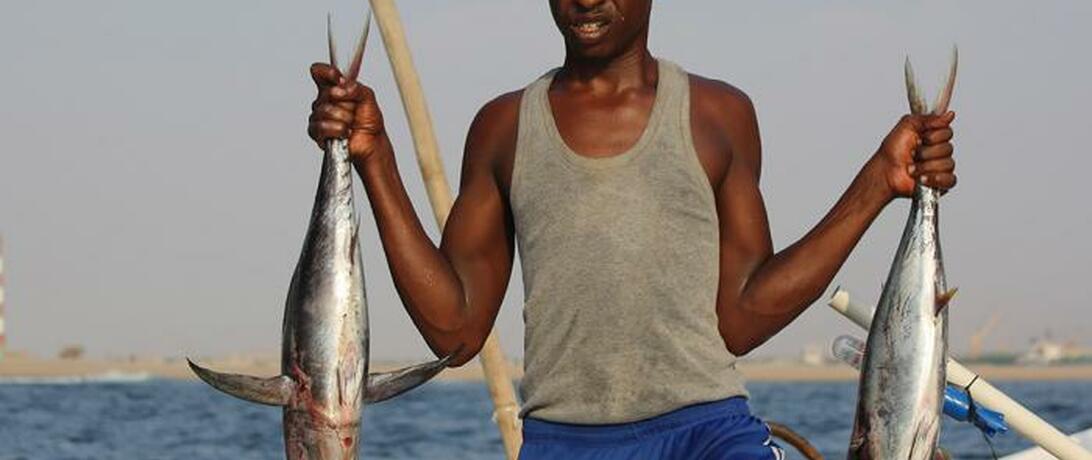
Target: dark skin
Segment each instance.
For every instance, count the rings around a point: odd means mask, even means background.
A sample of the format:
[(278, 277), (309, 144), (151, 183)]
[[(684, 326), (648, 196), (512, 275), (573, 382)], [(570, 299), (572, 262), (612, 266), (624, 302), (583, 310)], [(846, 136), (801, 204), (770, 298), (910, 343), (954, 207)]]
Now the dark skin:
[[(951, 112), (938, 116), (905, 116), (898, 121), (826, 216), (799, 241), (775, 253), (760, 188), (761, 144), (754, 108), (746, 94), (726, 83), (691, 75), (691, 131), (698, 156), (716, 198), (721, 237), (720, 277), (716, 307), (723, 344), (733, 355), (744, 355), (768, 340), (819, 298), (875, 217), (895, 198), (910, 196), (917, 181), (946, 192), (955, 185)], [(459, 194), (449, 215), (439, 248), (428, 238), (405, 191), (374, 95), (365, 85), (343, 79), (336, 68), (318, 62), (310, 68), (319, 93), (313, 105), (308, 133), (321, 146), (330, 138), (349, 138), (350, 156), (363, 181), (396, 287), (406, 309), (433, 352), (441, 357), (459, 350), (451, 365), (460, 366), (478, 353), (492, 327), (511, 276), (515, 234), (508, 196), (515, 150), (520, 91), (504, 94), (484, 105), (470, 126), (465, 149)], [(646, 48), (651, 0), (550, 0), (554, 20), (566, 41), (566, 60), (549, 91), (550, 105), (564, 140), (577, 153), (593, 158), (621, 154), (639, 139), (650, 116), (658, 79), (656, 62)]]

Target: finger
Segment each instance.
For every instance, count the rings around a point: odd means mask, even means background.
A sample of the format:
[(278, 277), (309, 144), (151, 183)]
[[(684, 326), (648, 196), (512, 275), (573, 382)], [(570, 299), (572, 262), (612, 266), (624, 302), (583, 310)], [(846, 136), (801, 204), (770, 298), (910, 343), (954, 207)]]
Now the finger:
[(325, 141), (321, 133), (318, 125), (314, 123), (309, 123), (307, 131), (310, 138), (311, 138), (322, 148)]
[(336, 124), (338, 122), (327, 122), (317, 121), (308, 124), (308, 135), (322, 147), (328, 140), (334, 139), (343, 138), (346, 137), (341, 133)]
[(318, 107), (322, 105), (330, 102), (329, 91), (335, 86), (318, 86), (318, 93), (316, 97), (313, 101), (311, 105), (312, 112), (314, 112)]
[(919, 115), (907, 114), (900, 119), (899, 123), (908, 127), (915, 132), (919, 132), (923, 130), (924, 122), (924, 115)]
[(349, 83), (346, 88), (346, 97), (355, 101), (366, 101), (372, 94), (371, 89), (364, 85), (354, 81)]
[(309, 123), (309, 134), (314, 139), (321, 142), (331, 139), (343, 139), (347, 138), (349, 133), (348, 124), (331, 120), (317, 120)]
[(929, 115), (924, 121), (925, 128), (930, 129), (935, 129), (948, 127), (955, 118), (955, 114), (952, 110), (940, 115)]
[(949, 141), (953, 138), (954, 134), (953, 130), (950, 128), (943, 128), (939, 129), (926, 130), (921, 136), (925, 145), (931, 145), (943, 143)]
[(316, 109), (312, 114), (312, 121), (332, 120), (344, 123), (348, 123), (352, 120), (353, 114), (352, 108), (345, 108), (340, 105), (330, 104), (323, 104)]
[(957, 176), (953, 173), (938, 173), (926, 175), (921, 177), (921, 183), (929, 187), (941, 190), (947, 190), (953, 188), (957, 182)]
[(954, 147), (951, 143), (946, 142), (944, 143), (924, 146), (919, 149), (916, 158), (917, 161), (923, 161), (949, 157), (951, 157), (954, 151)]
[(919, 162), (911, 165), (908, 172), (916, 178), (943, 173), (950, 173), (954, 171), (955, 165), (955, 160), (949, 157), (941, 159)]
[(325, 63), (313, 63), (310, 68), (310, 73), (313, 80), (317, 86), (321, 87), (337, 85), (342, 78), (339, 70), (335, 67)]
[(374, 97), (371, 89), (363, 85), (353, 82), (346, 84), (332, 87), (329, 92), (329, 97), (331, 101), (338, 102), (354, 102), (352, 103), (363, 102)]

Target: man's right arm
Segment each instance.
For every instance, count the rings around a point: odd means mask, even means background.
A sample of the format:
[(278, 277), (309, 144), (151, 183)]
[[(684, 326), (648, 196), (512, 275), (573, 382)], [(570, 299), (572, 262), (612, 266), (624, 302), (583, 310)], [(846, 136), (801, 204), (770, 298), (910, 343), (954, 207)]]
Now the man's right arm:
[(350, 141), (350, 153), (364, 184), (396, 288), (407, 311), (430, 347), (438, 357), (458, 352), (451, 365), (461, 365), (477, 354), (491, 330), (505, 293), (512, 269), (514, 233), (510, 209), (500, 183), (502, 159), (510, 158), (515, 146), (518, 96), (506, 95), (484, 106), (470, 127), (464, 156), (460, 191), (448, 218), (441, 243), (438, 248), (426, 234), (401, 181), (391, 144), (383, 128), (382, 117), (371, 91), (353, 81), (336, 85), (340, 76), (333, 76), (330, 68), (312, 68), (320, 93), (314, 105), (309, 132), (320, 145), (328, 138), (347, 137)]

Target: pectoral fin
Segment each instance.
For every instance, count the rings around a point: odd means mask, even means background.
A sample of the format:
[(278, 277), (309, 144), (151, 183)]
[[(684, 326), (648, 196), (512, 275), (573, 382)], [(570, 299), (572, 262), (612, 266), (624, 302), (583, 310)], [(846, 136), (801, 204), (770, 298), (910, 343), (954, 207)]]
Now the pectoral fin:
[(261, 378), (237, 374), (221, 373), (204, 368), (187, 359), (188, 364), (194, 373), (205, 382), (216, 389), (235, 397), (260, 404), (279, 406), (287, 405), (291, 398), (295, 384), (291, 378), (283, 375), (269, 378)]
[(452, 356), (441, 359), (394, 371), (382, 373), (373, 373), (368, 376), (364, 399), (366, 403), (374, 403), (389, 399), (414, 388), (426, 382), (443, 370)]
[(953, 288), (937, 296), (936, 301), (936, 314), (939, 315), (947, 307), (951, 300), (955, 296), (958, 291), (958, 288)]

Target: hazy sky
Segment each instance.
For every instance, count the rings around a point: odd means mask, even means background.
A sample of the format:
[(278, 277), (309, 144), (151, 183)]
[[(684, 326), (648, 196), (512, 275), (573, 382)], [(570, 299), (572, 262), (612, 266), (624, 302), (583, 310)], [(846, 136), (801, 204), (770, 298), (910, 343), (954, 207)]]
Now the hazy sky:
[[(302, 241), (317, 179), (319, 155), (304, 133), (313, 87), (306, 73), (309, 63), (324, 58), (324, 14), (333, 8), (337, 33), (347, 46), (360, 22), (365, 1), (38, 1), (7, 4), (0, 19), (0, 228), (7, 242), (9, 341), (13, 347), (51, 355), (64, 344), (81, 343), (94, 355), (145, 353), (196, 355), (277, 348), (284, 296)], [(1092, 162), (1087, 147), (1092, 126), (1090, 1), (748, 2), (662, 0), (654, 5), (652, 51), (697, 73), (729, 81), (749, 93), (757, 107), (764, 143), (763, 188), (777, 248), (793, 243), (824, 214), (905, 108), (901, 62), (909, 51), (930, 95), (940, 83), (952, 42), (960, 44), (961, 60), (955, 99), (959, 187), (942, 201), (942, 232), (949, 284), (962, 288), (951, 309), (952, 348), (966, 350), (967, 336), (996, 311), (1003, 319), (986, 346), (1019, 349), (1048, 331), (1056, 338), (1091, 344), (1092, 212), (1086, 198)], [(399, 1), (453, 185), (457, 176), (466, 127), (479, 106), (502, 91), (519, 88), (561, 61), (563, 49), (543, 0)], [(420, 358), (428, 352), (397, 301), (364, 199), (359, 199), (372, 324), (372, 351), (379, 358)], [(906, 216), (906, 200), (893, 204), (873, 226), (835, 281), (866, 301), (876, 300)], [(410, 192), (429, 232), (436, 234), (385, 55), (375, 33), (366, 58), (364, 79), (377, 90)], [(830, 293), (756, 354), (792, 354), (809, 343), (826, 347), (837, 334), (856, 331), (824, 305)], [(517, 355), (522, 347), (522, 284), (517, 270), (497, 325), (506, 351)]]

